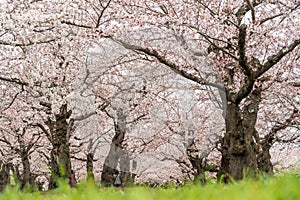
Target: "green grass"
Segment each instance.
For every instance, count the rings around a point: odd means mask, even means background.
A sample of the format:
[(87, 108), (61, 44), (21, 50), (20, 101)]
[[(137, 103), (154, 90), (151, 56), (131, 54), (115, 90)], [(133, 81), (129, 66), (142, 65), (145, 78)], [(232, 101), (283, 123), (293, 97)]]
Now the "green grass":
[(99, 188), (91, 183), (81, 183), (75, 188), (71, 188), (67, 185), (62, 185), (56, 190), (45, 192), (22, 192), (14, 188), (8, 188), (2, 193), (0, 195), (0, 200), (81, 200), (116, 200), (120, 199), (125, 200), (166, 200), (164, 199), (181, 200), (201, 199), (208, 200), (216, 199), (241, 200), (254, 200), (295, 200), (300, 199), (300, 177), (296, 175), (286, 174), (285, 175), (277, 176), (270, 178), (262, 178), (259, 180), (245, 180), (226, 185), (219, 183), (218, 184), (210, 183), (205, 186), (201, 186), (201, 184), (189, 184), (182, 187), (176, 188), (175, 187), (163, 188), (134, 187), (118, 189), (112, 188)]

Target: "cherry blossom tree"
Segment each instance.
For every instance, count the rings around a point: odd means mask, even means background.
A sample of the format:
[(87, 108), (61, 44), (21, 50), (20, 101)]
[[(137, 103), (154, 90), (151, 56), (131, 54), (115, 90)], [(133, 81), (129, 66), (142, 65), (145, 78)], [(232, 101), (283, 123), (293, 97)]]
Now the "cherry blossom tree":
[[(116, 123), (123, 114), (113, 109), (112, 97), (118, 99), (116, 82), (121, 84), (130, 75), (130, 71), (138, 70), (143, 71), (142, 63), (151, 63), (151, 67), (158, 67), (163, 71), (168, 69), (188, 80), (197, 93), (210, 90), (219, 95), (216, 99), (222, 109), (225, 122), (225, 134), (217, 130), (222, 137), (221, 146), (222, 159), (220, 173), (238, 179), (242, 179), (244, 170), (249, 169), (255, 172), (259, 170), (272, 171), (272, 164), (270, 160), (270, 152), (273, 146), (299, 141), (299, 98), (296, 93), (299, 86), (299, 19), (299, 2), (286, 0), (277, 1), (247, 0), (243, 1), (221, 0), (190, 0), (186, 1), (150, 0), (139, 1), (133, 0), (118, 1), (114, 0), (100, 1), (96, 0), (82, 1), (40, 1), (28, 0), (22, 1), (2, 0), (0, 10), (1, 17), (0, 48), (0, 93), (2, 101), (0, 105), (1, 119), (11, 118), (13, 123), (1, 127), (1, 133), (5, 134), (2, 129), (8, 130), (12, 127), (27, 128), (31, 126), (42, 131), (48, 138), (52, 146), (48, 153), (49, 161), (66, 158), (57, 163), (64, 163), (67, 176), (71, 169), (69, 147), (60, 143), (55, 146), (51, 137), (63, 138), (64, 143), (74, 142), (73, 124), (88, 116), (97, 116), (96, 121), (100, 121), (101, 127), (97, 131), (103, 133), (113, 133), (111, 127), (115, 127), (115, 133), (120, 124)], [(103, 45), (104, 40), (110, 40), (128, 54), (125, 66), (123, 56), (115, 60), (112, 70), (106, 67), (104, 72), (94, 74), (86, 67), (90, 48)], [(89, 102), (94, 109), (92, 113), (77, 112), (73, 105), (74, 91), (91, 86), (84, 83), (85, 77), (98, 82), (92, 90), (93, 100)], [(146, 114), (151, 106), (147, 105), (147, 101), (154, 106), (153, 102), (139, 98), (144, 93), (134, 93), (135, 101), (127, 101), (126, 121), (133, 121)], [(91, 155), (98, 146), (97, 137), (88, 133), (87, 145), (91, 138), (95, 141), (86, 154)], [(132, 88), (142, 91), (144, 87), (151, 88), (151, 82), (147, 82)], [(166, 102), (177, 102), (173, 95), (166, 95)], [(113, 57), (113, 53), (103, 55), (105, 62)], [(163, 128), (177, 130), (176, 126), (168, 124)], [(146, 121), (140, 119), (139, 123), (147, 125)], [(133, 105), (139, 104), (135, 110), (130, 109)], [(170, 116), (176, 116), (175, 112), (168, 112)], [(120, 93), (120, 99), (124, 98), (124, 93)], [(137, 63), (136, 56), (142, 61)]]
[[(263, 95), (272, 92), (271, 85), (281, 81), (292, 86), (298, 85), (293, 76), (286, 76), (291, 71), (298, 74), (299, 56), (299, 21), (296, 16), (299, 15), (299, 3), (294, 1), (221, 1), (188, 1), (184, 2), (176, 1), (133, 1), (123, 2), (124, 9), (119, 9), (126, 18), (136, 28), (140, 26), (156, 27), (171, 30), (181, 38), (189, 37), (193, 38), (203, 46), (207, 48), (207, 57), (213, 60), (219, 72), (219, 76), (222, 84), (211, 82), (204, 74), (196, 70), (192, 60), (183, 58), (172, 50), (165, 47), (151, 46), (140, 37), (140, 41), (133, 43), (129, 41), (119, 41), (127, 48), (154, 57), (156, 61), (164, 64), (172, 69), (177, 73), (199, 84), (212, 86), (225, 93), (226, 97), (224, 114), (226, 127), (226, 132), (223, 138), (221, 147), (222, 159), (220, 174), (230, 175), (235, 179), (242, 179), (244, 170), (248, 169), (255, 172), (260, 169), (265, 170), (259, 163), (268, 163), (269, 156), (262, 156), (269, 151), (263, 148), (264, 143), (256, 129), (256, 122)], [(298, 108), (293, 112), (299, 113)], [(256, 162), (261, 159), (265, 161)]]
[[(132, 54), (117, 42), (106, 39), (90, 54), (94, 61), (88, 65), (90, 67), (88, 71), (90, 78), (97, 77), (88, 82), (98, 85), (88, 87), (99, 90), (100, 100), (106, 99), (107, 105), (111, 104), (112, 107), (122, 108), (123, 114), (125, 109), (127, 125), (125, 137), (120, 137), (123, 145), (118, 144), (119, 155), (125, 150), (128, 152), (133, 162), (137, 163), (138, 170), (134, 170), (138, 177), (147, 170), (153, 170), (154, 166), (141, 167), (141, 161), (147, 157), (152, 159), (156, 159), (161, 164), (161, 168), (169, 164), (173, 162), (174, 165), (183, 163), (179, 159), (186, 159), (186, 152), (183, 143), (191, 132), (198, 133), (190, 137), (197, 138), (198, 142), (207, 134), (202, 130), (214, 125), (205, 122), (209, 115), (208, 113), (214, 113), (215, 122), (214, 127), (217, 130), (216, 124), (222, 124), (222, 113), (213, 112), (219, 109), (210, 104), (217, 103), (212, 100), (213, 93), (208, 89), (201, 88), (189, 81), (173, 73), (173, 71), (149, 59), (134, 52)], [(144, 34), (148, 34), (145, 40), (164, 45), (176, 45), (180, 46), (180, 42), (171, 34), (160, 32), (155, 36), (155, 31), (149, 30), (140, 30), (125, 35), (126, 38), (133, 38), (133, 42), (138, 37)], [(106, 80), (112, 85), (111, 90), (119, 84), (119, 90), (115, 93), (111, 91), (112, 99), (110, 104), (110, 96), (103, 97), (101, 94), (105, 88), (100, 87)], [(206, 151), (211, 146), (202, 144), (202, 148), (198, 149), (198, 152)], [(115, 159), (107, 159), (114, 163), (113, 171), (118, 163), (118, 159), (110, 155)], [(202, 155), (196, 156), (195, 159), (200, 160), (206, 157), (205, 153)], [(126, 73), (130, 77), (121, 78), (119, 73)], [(112, 72), (116, 62), (118, 72)], [(207, 68), (205, 72), (213, 74), (212, 69)], [(204, 110), (209, 108), (213, 110), (204, 114)], [(120, 169), (126, 171), (124, 168), (125, 164), (120, 164)], [(201, 173), (199, 169), (193, 176), (197, 176)], [(211, 131), (211, 137), (217, 131)], [(106, 74), (111, 78), (105, 78), (104, 74)], [(118, 79), (112, 77), (115, 73)], [(108, 175), (113, 175), (112, 170)], [(164, 38), (170, 38), (165, 42)], [(186, 141), (186, 143), (192, 143), (192, 141)], [(117, 133), (114, 137), (119, 138)], [(115, 149), (117, 145), (112, 144)], [(136, 115), (138, 118), (131, 118)], [(105, 55), (110, 55), (109, 59)], [(203, 126), (199, 126), (202, 121)], [(181, 158), (177, 155), (181, 153)], [(167, 142), (171, 140), (175, 142)], [(200, 92), (204, 90), (207, 92)], [(141, 112), (141, 114), (135, 114)]]
[[(48, 159), (51, 164), (51, 169), (56, 175), (60, 176), (58, 172), (59, 165), (65, 164), (64, 172), (69, 175), (71, 168), (68, 154), (69, 150), (68, 141), (70, 138), (72, 127), (72, 120), (69, 121), (68, 117), (70, 112), (67, 109), (67, 95), (73, 89), (71, 85), (77, 75), (78, 70), (82, 65), (81, 61), (84, 60), (84, 48), (89, 44), (83, 45), (87, 40), (78, 40), (81, 34), (86, 35), (84, 31), (76, 31), (76, 26), (71, 25), (68, 20), (70, 15), (75, 16), (75, 9), (66, 9), (79, 5), (70, 1), (58, 2), (45, 2), (41, 3), (37, 1), (1, 1), (1, 37), (0, 41), (1, 49), (1, 73), (0, 77), (2, 90), (3, 100), (1, 106), (1, 114), (14, 118), (13, 125), (20, 128), (29, 125), (40, 129), (49, 140), (53, 148), (51, 151)], [(20, 115), (14, 115), (15, 109), (19, 110)]]

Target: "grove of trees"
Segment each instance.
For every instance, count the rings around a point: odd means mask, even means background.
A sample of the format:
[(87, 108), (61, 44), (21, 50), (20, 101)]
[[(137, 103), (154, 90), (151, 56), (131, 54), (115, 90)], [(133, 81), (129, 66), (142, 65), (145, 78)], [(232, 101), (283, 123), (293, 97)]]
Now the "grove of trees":
[[(227, 181), (231, 178), (239, 181), (246, 173), (255, 175), (259, 172), (272, 173), (281, 151), (285, 150), (290, 153), (287, 157), (300, 153), (300, 100), (299, 96), (300, 78), (300, 2), (296, 0), (147, 0), (0, 0), (0, 181), (0, 191), (14, 179), (19, 181), (21, 189), (31, 185), (41, 185), (47, 183), (47, 189), (55, 188), (59, 177), (67, 180), (73, 168), (79, 178), (86, 177), (102, 181), (103, 185), (112, 185), (114, 172), (118, 169), (126, 182), (151, 182), (151, 177), (180, 180), (201, 178), (205, 182), (205, 171), (217, 172), (217, 176)], [(296, 155), (294, 164), (300, 164)]]

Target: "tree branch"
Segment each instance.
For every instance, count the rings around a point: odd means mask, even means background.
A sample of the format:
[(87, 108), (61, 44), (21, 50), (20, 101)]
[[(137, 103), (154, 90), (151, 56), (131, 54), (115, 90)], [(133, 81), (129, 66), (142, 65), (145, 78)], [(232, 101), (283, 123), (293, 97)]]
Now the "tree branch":
[(24, 86), (28, 86), (30, 85), (26, 82), (24, 82), (17, 78), (9, 78), (1, 76), (0, 75), (0, 80), (8, 82), (13, 83)]
[(263, 0), (254, 0), (252, 4), (251, 4), (250, 0), (246, 0), (246, 4), (245, 2), (238, 10), (235, 15), (236, 15), (238, 22), (239, 26), (242, 21), (246, 13), (250, 10), (251, 10), (252, 17), (252, 21), (254, 17), (255, 20), (254, 12), (254, 8), (263, 2), (265, 1)]
[(238, 104), (246, 97), (250, 94), (253, 88), (255, 82), (255, 78), (254, 80), (253, 75), (249, 76), (246, 80), (246, 81), (241, 88), (237, 94), (232, 97), (234, 98), (232, 98), (235, 103)]
[(228, 22), (227, 23), (232, 25), (236, 27), (238, 27), (238, 25), (232, 21), (228, 19), (221, 19), (217, 12), (216, 13), (213, 9), (209, 8), (209, 6), (205, 4), (204, 4), (202, 0), (196, 0), (196, 2), (197, 2), (210, 12), (210, 14), (212, 17), (216, 17), (218, 21), (219, 20), (222, 20), (220, 21), (224, 20), (224, 22)]
[(250, 8), (251, 12), (252, 20), (253, 24), (255, 21), (255, 11), (253, 6), (251, 2), (249, 1), (251, 0), (246, 0), (247, 3)]
[(283, 47), (279, 52), (269, 57), (268, 56), (268, 61), (259, 68), (254, 74), (254, 78), (256, 79), (260, 77), (262, 75), (272, 67), (276, 64), (286, 55), (294, 50), (300, 43), (300, 39), (297, 39), (291, 44), (287, 47)]
[(291, 139), (285, 140), (280, 139), (276, 137), (275, 138), (275, 134), (281, 130), (283, 130), (297, 123), (295, 121), (294, 119), (298, 116), (299, 116), (299, 111), (296, 109), (294, 109), (292, 114), (291, 114), (289, 118), (288, 118), (282, 123), (278, 122), (273, 126), (271, 130), (263, 139), (263, 140), (269, 144), (272, 144), (277, 141), (279, 142), (283, 142), (286, 141), (290, 142), (299, 138), (299, 135), (295, 136), (297, 137), (292, 137)]
[(51, 143), (53, 142), (50, 132), (41, 124), (39, 123), (35, 123), (37, 124), (32, 124), (32, 126), (35, 126), (40, 128), (46, 135), (48, 139)]
[(261, 25), (266, 22), (268, 21), (276, 18), (284, 15), (284, 13), (281, 13), (277, 14), (273, 16), (266, 18), (260, 21), (259, 25)]
[(12, 100), (9, 104), (8, 106), (7, 106), (3, 109), (0, 111), (2, 112), (10, 108), (15, 101), (17, 99), (18, 95), (25, 91), (23, 85), (22, 84), (22, 88), (21, 91), (16, 93)]
[[(261, 25), (266, 22), (270, 20), (274, 19), (278, 17), (284, 16), (284, 13), (280, 13), (275, 15), (274, 15), (270, 17), (268, 17), (260, 21), (259, 25)], [(298, 3), (295, 7), (291, 9), (290, 13), (296, 10), (300, 5), (300, 3)], [(283, 19), (284, 21), (285, 16)]]
[(90, 29), (94, 28), (91, 26), (82, 24), (78, 24), (74, 22), (63, 20), (62, 19), (61, 23), (64, 24), (70, 25), (82, 28)]
[(300, 87), (300, 82), (295, 82), (291, 83), (292, 86), (295, 87)]
[(1, 139), (0, 137), (0, 142), (2, 142), (10, 146), (11, 146), (11, 144), (7, 139), (6, 137), (2, 137)]
[(196, 76), (185, 71), (186, 70), (181, 70), (179, 66), (178, 66), (174, 63), (168, 60), (163, 56), (159, 54), (156, 50), (152, 50), (148, 48), (144, 48), (140, 46), (134, 45), (129, 44), (122, 41), (117, 41), (120, 42), (125, 48), (136, 51), (141, 52), (150, 56), (154, 57), (161, 63), (167, 66), (176, 73), (184, 77), (185, 78), (202, 85), (205, 85), (217, 88), (223, 90), (224, 90), (224, 88), (221, 84), (213, 83), (207, 81), (201, 77)]
[[(209, 36), (201, 32), (196, 32), (205, 38), (211, 45), (217, 49), (222, 51), (224, 53), (228, 55), (235, 60), (238, 60), (238, 58), (234, 55), (224, 49), (225, 48), (220, 47), (217, 45), (212, 41), (210, 40), (216, 40), (221, 41), (218, 39), (212, 38)], [(228, 43), (226, 44), (230, 45), (232, 44)], [(224, 42), (223, 40), (222, 42)]]
[(137, 118), (132, 120), (132, 121), (127, 122), (127, 124), (135, 123), (144, 117), (148, 115), (146, 114), (141, 114), (141, 115), (137, 117)]
[(42, 101), (39, 103), (41, 106), (47, 107), (46, 108), (51, 110), (51, 108), (52, 104), (48, 102)]
[(244, 72), (245, 75), (250, 76), (251, 74), (251, 68), (250, 70), (248, 62), (247, 60), (245, 47), (246, 45), (246, 32), (247, 26), (245, 25), (241, 25), (239, 28), (238, 44), (239, 58), (239, 64), (242, 68)]
[(49, 40), (34, 41), (30, 41), (26, 43), (19, 43), (13, 42), (9, 42), (1, 40), (0, 41), (0, 45), (11, 46), (21, 47), (34, 45), (37, 44), (43, 44), (53, 42), (56, 40), (54, 39), (47, 39)]
[(97, 112), (95, 111), (91, 111), (93, 112), (90, 112), (86, 114), (77, 116), (72, 119), (75, 121), (81, 121), (87, 119), (92, 116), (97, 114)]
[(105, 11), (109, 6), (111, 2), (111, 0), (109, 0), (105, 6), (103, 8), (99, 16), (98, 17), (96, 25), (95, 29), (96, 27), (97, 29), (100, 25), (100, 21), (103, 16), (103, 15)]

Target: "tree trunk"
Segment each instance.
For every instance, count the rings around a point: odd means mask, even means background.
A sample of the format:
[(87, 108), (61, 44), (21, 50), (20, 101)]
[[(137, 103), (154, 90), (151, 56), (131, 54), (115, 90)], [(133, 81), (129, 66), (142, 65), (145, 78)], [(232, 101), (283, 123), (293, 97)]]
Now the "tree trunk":
[(87, 179), (90, 180), (94, 181), (94, 169), (93, 165), (94, 153), (91, 152), (87, 154), (87, 162), (86, 166), (87, 174)]
[(124, 184), (129, 185), (130, 185), (134, 184), (135, 174), (131, 173), (130, 170), (130, 158), (128, 152), (123, 152), (122, 156), (120, 158), (120, 168), (122, 180)]
[(268, 173), (268, 174), (273, 172), (273, 165), (271, 161), (270, 149), (272, 145), (271, 144), (273, 143), (266, 140), (262, 140), (260, 144), (261, 148), (258, 157), (258, 169), (263, 172)]
[(9, 182), (10, 175), (9, 170), (10, 172), (9, 165), (5, 163), (4, 162), (3, 164), (1, 160), (0, 163), (0, 192), (2, 192), (8, 184)]
[(51, 155), (49, 166), (51, 170), (51, 175), (49, 181), (48, 190), (57, 188), (58, 184), (57, 186), (56, 180), (59, 176), (60, 173), (58, 161), (56, 158), (57, 158), (56, 155), (57, 154), (54, 148), (51, 150), (50, 157)]
[(186, 153), (191, 164), (193, 169), (193, 172), (194, 180), (200, 180), (202, 184), (204, 184), (206, 183), (205, 174), (205, 169), (204, 171), (205, 165), (204, 167), (203, 162), (204, 158), (201, 158), (199, 154), (199, 150), (196, 147), (194, 141), (186, 148)]
[(21, 183), (20, 188), (23, 189), (27, 186), (33, 186), (33, 176), (31, 172), (29, 159), (28, 156), (28, 152), (24, 149), (22, 150), (21, 148), (21, 157), (23, 169), (23, 174), (21, 180), (20, 179)]
[(123, 143), (126, 131), (126, 116), (123, 110), (122, 109), (118, 109), (117, 114), (117, 118), (114, 123), (115, 130), (115, 134), (113, 138), (111, 143), (109, 152), (106, 158), (105, 159), (103, 169), (101, 176), (101, 180), (102, 182), (105, 186), (109, 186), (113, 185), (114, 180), (113, 175), (117, 170), (118, 165), (119, 161), (120, 158), (123, 153), (123, 148), (122, 143)]
[(49, 185), (49, 189), (52, 189), (58, 186), (57, 185), (55, 179), (59, 178), (63, 178), (67, 181), (71, 174), (71, 163), (70, 154), (69, 141), (71, 133), (73, 130), (74, 121), (71, 119), (68, 123), (67, 119), (71, 116), (71, 111), (67, 111), (67, 106), (65, 103), (60, 109), (60, 113), (55, 115), (55, 122), (49, 119), (46, 123), (50, 130), (52, 137), (51, 142), (53, 146), (51, 153), (51, 158), (50, 165), (52, 172), (52, 174)]
[(278, 131), (285, 129), (289, 126), (294, 123), (294, 119), (295, 119), (298, 112), (298, 109), (294, 108), (294, 110), (290, 117), (288, 118), (283, 122), (279, 122), (274, 125), (268, 134), (265, 135), (264, 138), (262, 138), (260, 142), (260, 146), (258, 158), (258, 169), (266, 173), (273, 173), (273, 166), (270, 160), (271, 159), (270, 150), (270, 149), (276, 140), (276, 138), (275, 136)]
[(113, 173), (114, 175), (117, 170), (118, 164), (118, 163), (120, 156), (121, 149), (113, 143), (110, 146), (110, 150), (105, 160), (102, 173), (101, 176), (101, 180), (105, 187), (106, 186), (112, 186), (114, 181)]
[(263, 139), (260, 142), (260, 146), (258, 158), (258, 168), (262, 171), (268, 173), (272, 173), (273, 171), (273, 166), (270, 160), (271, 158), (270, 153), (270, 149), (276, 140), (275, 136), (278, 131), (283, 130), (292, 125), (297, 123), (295, 119), (297, 119), (298, 116), (299, 118), (299, 111), (295, 106), (294, 109), (289, 118), (288, 118), (283, 122), (277, 122), (272, 128), (269, 133), (265, 135)]
[(236, 180), (241, 180), (245, 174), (245, 172), (256, 173), (258, 169), (258, 165), (257, 160), (259, 144), (259, 138), (255, 126), (257, 118), (258, 108), (259, 104), (261, 100), (261, 89), (256, 89), (246, 98), (242, 108), (238, 105), (231, 102), (227, 105), (225, 122), (226, 124), (226, 131), (222, 141), (221, 148), (222, 156), (220, 173), (225, 175), (225, 182), (227, 182), (229, 177), (230, 177)]

